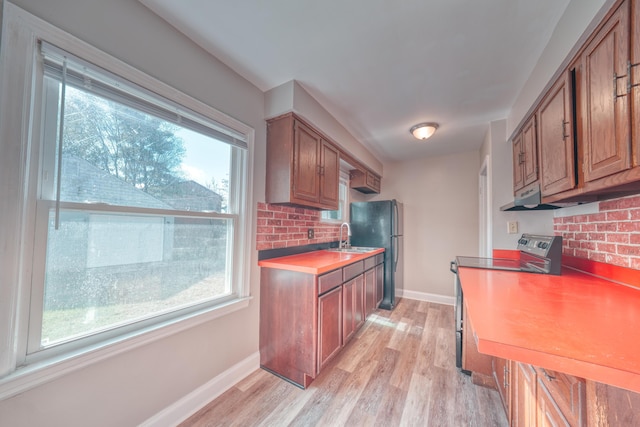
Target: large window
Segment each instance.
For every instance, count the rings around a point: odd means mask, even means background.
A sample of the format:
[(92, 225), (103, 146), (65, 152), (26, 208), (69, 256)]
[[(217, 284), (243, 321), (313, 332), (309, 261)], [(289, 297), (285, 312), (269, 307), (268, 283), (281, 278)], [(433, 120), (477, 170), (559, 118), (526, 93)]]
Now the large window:
[[(7, 50), (17, 65), (4, 61), (3, 72), (18, 74), (33, 67), (33, 75), (24, 81), (26, 90), (5, 90), (5, 95), (13, 98), (15, 109), (25, 111), (23, 125), (11, 123), (11, 130), (19, 133), (18, 169), (23, 174), (14, 182), (19, 191), (2, 192), (16, 208), (6, 218), (19, 225), (14, 239), (8, 239), (7, 254), (19, 253), (20, 263), (3, 261), (15, 277), (1, 293), (4, 299), (0, 304), (14, 328), (0, 331), (0, 378), (24, 365), (61, 359), (60, 355), (82, 355), (85, 348), (94, 350), (163, 327), (173, 327), (180, 320), (191, 321), (199, 315), (225, 311), (248, 296), (247, 249), (251, 128), (99, 52), (83, 45), (74, 54), (41, 40), (25, 37)], [(102, 61), (102, 67), (81, 58), (83, 52)], [(112, 60), (116, 70), (124, 70), (124, 75), (116, 74), (103, 67)], [(7, 171), (13, 167), (6, 156), (0, 163)], [(6, 109), (1, 117), (6, 131), (9, 114)], [(148, 82), (148, 87), (131, 81)], [(2, 236), (12, 236), (7, 228)]]

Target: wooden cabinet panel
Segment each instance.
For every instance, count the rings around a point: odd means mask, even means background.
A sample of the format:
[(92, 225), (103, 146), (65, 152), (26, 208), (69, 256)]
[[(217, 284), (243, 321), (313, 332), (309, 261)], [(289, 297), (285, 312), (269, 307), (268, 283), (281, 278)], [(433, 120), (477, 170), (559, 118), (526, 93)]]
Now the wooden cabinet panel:
[(353, 279), (343, 285), (343, 345), (347, 343), (358, 329), (361, 327), (365, 320), (364, 295), (364, 285), (363, 274)]
[(524, 187), (538, 180), (538, 158), (536, 126), (535, 116), (524, 126), (522, 134), (522, 146), (524, 162), (523, 165), (523, 171)]
[(582, 133), (584, 152), (584, 166), (583, 171), (585, 183), (628, 169), (630, 165), (630, 138), (629, 97), (626, 86), (627, 62), (629, 58), (629, 0), (623, 2), (617, 10), (608, 20), (585, 49), (582, 56), (583, 77), (582, 82), (582, 104), (581, 117), (583, 129)]
[(317, 375), (317, 313), (316, 309), (317, 293), (314, 283), (315, 276), (307, 274), (277, 269), (262, 268), (260, 279), (260, 327), (259, 342), (261, 367), (285, 377), (305, 388)]
[(542, 103), (538, 112), (539, 144), (540, 150), (541, 185), (542, 197), (573, 189), (576, 184), (574, 164), (574, 145), (572, 111), (572, 98), (571, 93), (572, 81), (570, 72), (566, 72), (556, 83)]
[(524, 126), (521, 132), (517, 134), (513, 141), (513, 151), (514, 193), (530, 184), (535, 183), (538, 179), (538, 150), (537, 145), (536, 122), (534, 115)]
[(294, 123), (294, 152), (292, 191), (294, 199), (318, 202), (319, 187), (320, 147), (322, 143), (320, 135), (315, 132), (307, 126), (296, 120)]
[(375, 273), (375, 269), (372, 268), (364, 272), (364, 295), (365, 307), (366, 315), (368, 316), (373, 313), (376, 307), (376, 290)]
[(523, 165), (524, 161), (523, 152), (523, 144), (522, 133), (519, 133), (513, 140), (513, 180), (514, 192), (524, 187), (524, 182)]
[(571, 425), (562, 413), (560, 409), (550, 394), (547, 388), (539, 378), (538, 383), (536, 399), (537, 399), (537, 425), (541, 427), (570, 427)]
[(619, 388), (591, 381), (586, 381), (587, 421), (587, 425), (592, 426), (640, 426), (640, 394)]
[(318, 199), (320, 204), (330, 206), (338, 206), (339, 202), (339, 185), (340, 163), (340, 158), (338, 150), (331, 144), (327, 141), (323, 140), (320, 146), (320, 164), (319, 187), (319, 194)]
[(318, 298), (318, 372), (336, 355), (341, 348), (342, 344), (343, 302), (343, 287), (341, 286), (323, 295)]
[(354, 330), (357, 331), (364, 323), (366, 319), (367, 315), (365, 308), (365, 304), (364, 295), (365, 289), (364, 276), (362, 275), (355, 278), (355, 286), (354, 309)]
[(318, 277), (318, 293), (319, 295), (324, 293), (343, 283), (343, 272), (342, 267), (331, 272), (325, 274)]
[(511, 362), (505, 359), (494, 357), (492, 361), (493, 373), (494, 379), (502, 401), (507, 417), (508, 422), (511, 423), (511, 382), (510, 372), (511, 368)]
[(361, 274), (364, 270), (364, 261), (358, 261), (348, 265), (343, 268), (343, 281), (347, 281)]
[(343, 285), (343, 316), (342, 314), (343, 322), (342, 331), (343, 343), (346, 343), (351, 338), (355, 331), (355, 299), (357, 298), (356, 293), (356, 280), (354, 279)]
[(536, 376), (535, 371), (532, 366), (515, 361), (513, 368), (513, 379), (512, 414), (512, 425), (515, 427), (528, 427), (536, 425)]
[(629, 83), (631, 91), (630, 96), (631, 107), (632, 151), (633, 157), (632, 166), (640, 166), (640, 2), (636, 0), (631, 1), (631, 41), (629, 75)]
[(384, 265), (385, 264), (381, 263), (376, 266), (376, 273), (375, 277), (376, 281), (376, 303), (375, 305), (377, 309), (383, 300), (384, 294)]
[(585, 416), (586, 412), (585, 383), (583, 379), (555, 371), (548, 370), (543, 368), (536, 368), (539, 383), (543, 385), (559, 410), (570, 425), (575, 426), (584, 426), (586, 423)]

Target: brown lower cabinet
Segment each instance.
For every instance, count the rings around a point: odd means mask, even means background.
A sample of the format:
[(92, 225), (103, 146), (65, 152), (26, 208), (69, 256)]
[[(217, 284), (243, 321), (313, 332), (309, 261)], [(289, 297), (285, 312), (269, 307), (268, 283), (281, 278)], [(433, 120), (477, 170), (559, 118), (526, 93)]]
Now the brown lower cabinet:
[(561, 373), (545, 370), (528, 364), (496, 358), (493, 362), (494, 376), (510, 425), (516, 427), (543, 426), (586, 426), (586, 409), (585, 380)]
[[(260, 302), (260, 361), (261, 367), (305, 389), (329, 362), (338, 354), (364, 323), (367, 315), (377, 307), (377, 267), (383, 261), (383, 254), (378, 254), (320, 275), (273, 268), (261, 267)], [(366, 307), (367, 302), (375, 306)]]
[(510, 426), (517, 427), (542, 426), (570, 426), (574, 427), (591, 426), (605, 427), (624, 426), (640, 426), (640, 394), (604, 384), (582, 379), (571, 375), (538, 367), (523, 363), (498, 358), (494, 358), (492, 365), (494, 378), (504, 406)]

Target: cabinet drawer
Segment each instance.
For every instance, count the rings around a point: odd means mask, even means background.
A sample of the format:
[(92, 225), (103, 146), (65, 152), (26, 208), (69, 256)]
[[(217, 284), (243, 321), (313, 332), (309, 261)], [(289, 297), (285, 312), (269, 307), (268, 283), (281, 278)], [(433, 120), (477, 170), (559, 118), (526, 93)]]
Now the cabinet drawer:
[(352, 264), (343, 267), (343, 283), (355, 277), (360, 274), (364, 271), (364, 265), (363, 261), (359, 261)]
[(538, 380), (545, 385), (550, 395), (570, 424), (580, 426), (585, 425), (585, 414), (586, 410), (585, 397), (585, 380), (559, 372), (549, 370), (537, 367)]
[(318, 294), (320, 295), (326, 292), (343, 283), (343, 273), (342, 269), (338, 269), (318, 277)]
[(364, 260), (364, 271), (368, 270), (372, 268), (376, 265), (376, 256), (372, 256)]
[(384, 253), (380, 253), (375, 256), (376, 260), (376, 262), (375, 260), (376, 265), (381, 264), (384, 262)]

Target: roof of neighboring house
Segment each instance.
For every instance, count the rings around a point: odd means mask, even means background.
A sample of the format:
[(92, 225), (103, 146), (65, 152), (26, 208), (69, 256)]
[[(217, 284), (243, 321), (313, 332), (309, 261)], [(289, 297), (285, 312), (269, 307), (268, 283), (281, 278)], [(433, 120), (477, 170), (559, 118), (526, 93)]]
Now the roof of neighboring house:
[(61, 200), (65, 201), (86, 203), (87, 202), (104, 203), (115, 205), (167, 209), (175, 209), (197, 211), (211, 211), (220, 212), (222, 203), (222, 196), (192, 180), (176, 182), (159, 189), (155, 196), (144, 191), (79, 157), (67, 154), (62, 158), (63, 178), (61, 185)]

